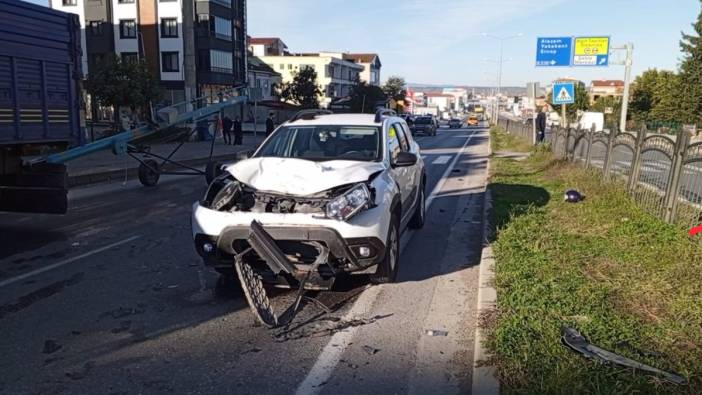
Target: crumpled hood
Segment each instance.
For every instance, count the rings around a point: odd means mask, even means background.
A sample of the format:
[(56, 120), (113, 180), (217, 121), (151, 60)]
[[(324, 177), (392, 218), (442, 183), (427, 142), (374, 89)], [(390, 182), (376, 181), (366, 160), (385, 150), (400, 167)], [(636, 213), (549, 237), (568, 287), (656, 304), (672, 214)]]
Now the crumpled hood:
[(237, 180), (258, 190), (296, 196), (306, 196), (314, 194), (342, 185), (366, 181), (372, 174), (385, 169), (384, 164), (376, 162), (366, 162), (339, 160), (320, 162), (291, 158), (252, 158), (240, 161), (226, 168)]

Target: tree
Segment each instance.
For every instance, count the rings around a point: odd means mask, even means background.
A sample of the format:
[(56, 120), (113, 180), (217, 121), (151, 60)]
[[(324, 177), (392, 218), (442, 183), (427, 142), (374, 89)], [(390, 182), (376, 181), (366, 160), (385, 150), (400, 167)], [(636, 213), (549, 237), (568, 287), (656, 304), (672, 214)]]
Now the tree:
[[(618, 128), (618, 124), (621, 111), (621, 98), (617, 97), (609, 96), (601, 96), (590, 106), (590, 110), (604, 113), (605, 123), (606, 127), (614, 128)], [(611, 113), (607, 113), (607, 108), (612, 109)]]
[(659, 73), (657, 69), (649, 69), (636, 78), (631, 87), (631, 98), (629, 106), (629, 118), (639, 123), (648, 121), (650, 118), (650, 112), (655, 107), (657, 100), (657, 88)]
[(681, 117), (680, 121), (687, 123), (694, 123), (698, 125), (702, 125), (702, 12), (701, 10), (696, 22), (692, 24), (694, 32), (693, 34), (688, 34), (682, 33), (682, 39), (680, 42), (681, 51), (683, 52), (683, 58), (680, 68), (680, 91), (679, 98)]
[(383, 86), (382, 89), (386, 96), (396, 101), (403, 100), (406, 98), (406, 84), (404, 78), (396, 76), (390, 76), (386, 82)]
[(87, 77), (85, 85), (86, 89), (99, 105), (115, 107), (115, 124), (118, 125), (120, 107), (128, 107), (134, 112), (148, 114), (149, 104), (162, 98), (162, 92), (158, 81), (154, 78), (148, 65), (145, 61), (133, 62), (123, 62), (115, 56), (111, 56), (93, 67)]
[[(582, 81), (577, 81), (575, 84), (575, 103), (566, 105), (567, 120), (571, 121), (575, 120), (577, 115), (578, 110), (584, 111), (588, 110), (589, 106), (589, 98), (586, 86)], [(560, 115), (562, 111), (562, 105), (552, 105), (552, 106)], [(549, 92), (547, 99), (547, 103), (552, 103), (553, 92)]]
[(280, 95), (285, 101), (291, 102), (307, 109), (319, 108), (319, 97), (322, 93), (317, 83), (317, 72), (312, 68), (308, 67), (294, 73), (292, 82), (283, 84)]
[[(661, 122), (673, 122), (677, 123), (683, 121), (685, 117), (681, 106), (679, 97), (680, 87), (680, 76), (670, 71), (659, 71), (655, 87), (654, 104), (649, 114), (649, 120)], [(684, 121), (688, 123), (693, 121)]]
[(350, 95), (350, 108), (353, 113), (374, 113), (377, 107), (386, 101), (387, 97), (381, 88), (377, 86), (368, 84), (364, 81), (357, 79), (354, 86), (352, 87)]

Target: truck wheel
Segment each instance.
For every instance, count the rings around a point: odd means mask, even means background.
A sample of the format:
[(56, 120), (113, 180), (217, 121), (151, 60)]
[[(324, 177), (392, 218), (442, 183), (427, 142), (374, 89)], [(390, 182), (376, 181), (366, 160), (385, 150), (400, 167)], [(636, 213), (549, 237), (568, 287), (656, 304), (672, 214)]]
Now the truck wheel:
[(141, 183), (145, 186), (152, 187), (156, 185), (160, 177), (160, 165), (154, 160), (148, 159), (143, 161), (140, 165), (138, 169), (138, 176)]
[(378, 266), (375, 274), (371, 275), (371, 282), (376, 284), (391, 283), (396, 281), (398, 272), (400, 253), (400, 243), (399, 220), (394, 215), (391, 222), (386, 244), (386, 251), (384, 259)]
[(278, 318), (273, 310), (262, 281), (249, 264), (239, 259), (235, 263), (236, 270), (251, 311), (259, 322), (269, 328), (274, 328), (278, 326)]
[(408, 225), (411, 229), (419, 229), (423, 227), (425, 222), (425, 211), (426, 207), (425, 198), (425, 185), (423, 180), (422, 183), (416, 209)]
[(206, 167), (205, 174), (206, 181), (208, 185), (212, 183), (213, 180), (217, 177), (222, 174), (223, 170), (221, 168), (221, 163), (214, 161), (216, 162), (209, 162)]

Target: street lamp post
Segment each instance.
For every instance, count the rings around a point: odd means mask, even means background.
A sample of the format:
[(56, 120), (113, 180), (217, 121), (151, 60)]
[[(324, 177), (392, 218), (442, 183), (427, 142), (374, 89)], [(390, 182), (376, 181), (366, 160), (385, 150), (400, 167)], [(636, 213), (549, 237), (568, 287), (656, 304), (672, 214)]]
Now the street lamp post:
[(521, 37), (523, 36), (523, 33), (519, 33), (515, 35), (507, 36), (498, 36), (486, 33), (482, 33), (483, 37), (491, 38), (499, 41), (499, 59), (497, 89), (497, 110), (499, 114), (499, 99), (501, 95), (502, 68), (504, 62), (503, 57), (503, 45), (505, 40)]

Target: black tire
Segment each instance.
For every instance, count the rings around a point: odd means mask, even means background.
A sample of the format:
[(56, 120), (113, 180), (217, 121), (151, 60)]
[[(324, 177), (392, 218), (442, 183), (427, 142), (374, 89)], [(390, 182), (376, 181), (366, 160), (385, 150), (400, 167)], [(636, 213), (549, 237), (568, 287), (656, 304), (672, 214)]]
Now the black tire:
[(142, 185), (150, 187), (156, 186), (160, 177), (160, 168), (159, 164), (154, 160), (148, 159), (143, 161), (139, 166), (138, 171), (138, 177)]
[(216, 162), (209, 162), (206, 167), (205, 174), (206, 181), (208, 185), (212, 183), (213, 180), (217, 177), (222, 174), (223, 170), (221, 168), (222, 164), (219, 162), (214, 161)]
[(425, 192), (425, 183), (423, 180), (419, 193), (419, 198), (417, 206), (413, 215), (408, 225), (412, 229), (420, 229), (424, 226), (425, 220), (426, 199)]
[(371, 275), (370, 280), (375, 284), (391, 283), (396, 281), (399, 269), (399, 263), (400, 253), (399, 249), (400, 243), (399, 220), (399, 216), (393, 215), (391, 220), (390, 227), (386, 241), (386, 251), (385, 256), (382, 262), (378, 264), (375, 274)]
[(249, 306), (257, 321), (269, 328), (274, 328), (278, 326), (278, 318), (273, 309), (261, 279), (254, 271), (252, 267), (247, 263), (237, 259), (235, 264), (236, 270), (245, 296), (248, 302)]

